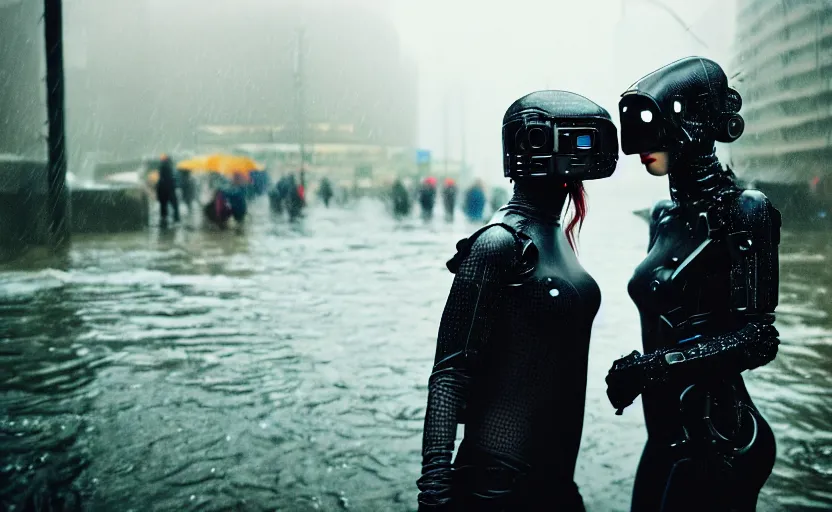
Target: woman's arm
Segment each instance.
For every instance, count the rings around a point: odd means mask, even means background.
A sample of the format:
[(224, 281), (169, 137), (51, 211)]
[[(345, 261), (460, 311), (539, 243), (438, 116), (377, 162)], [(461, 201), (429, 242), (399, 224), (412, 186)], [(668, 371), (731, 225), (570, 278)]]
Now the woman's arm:
[(668, 348), (642, 355), (635, 352), (615, 362), (607, 378), (609, 399), (618, 410), (627, 406), (647, 387), (685, 381), (704, 375), (719, 375), (736, 373), (761, 366), (773, 360), (778, 350), (779, 334), (772, 324), (778, 300), (779, 270), (778, 246), (780, 239), (780, 214), (761, 192), (750, 190), (742, 193), (730, 211), (726, 240), (731, 257), (730, 283), (732, 312), (744, 320), (744, 326), (733, 332), (716, 336), (700, 336), (681, 347)]
[(503, 227), (491, 226), (478, 236), (459, 266), (440, 323), (434, 367), (428, 383), (428, 398), (423, 439), (422, 477), (417, 482), (420, 492), (418, 498), (419, 510), (436, 510), (448, 505), (451, 500), (451, 461), (458, 424), (467, 402), (472, 370), (482, 346), (483, 340), (487, 339), (495, 318), (504, 286), (517, 262), (518, 254), (515, 235)]

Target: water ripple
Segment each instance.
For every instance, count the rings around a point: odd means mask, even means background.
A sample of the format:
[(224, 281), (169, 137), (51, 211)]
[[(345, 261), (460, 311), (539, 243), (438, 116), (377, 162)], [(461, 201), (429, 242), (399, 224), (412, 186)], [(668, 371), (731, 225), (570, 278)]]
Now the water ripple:
[[(0, 268), (0, 508), (115, 510), (183, 510), (414, 511), (428, 371), (432, 363), (437, 325), (452, 278), (443, 265), (457, 241), (475, 228), (471, 225), (392, 221), (376, 203), (362, 203), (350, 211), (314, 209), (299, 227), (270, 219), (263, 203), (252, 205), (254, 220), (242, 234), (183, 229), (172, 233), (76, 238), (67, 261)], [(832, 508), (832, 434), (831, 401), (832, 321), (830, 249), (826, 235), (795, 237), (785, 234), (778, 327), (784, 339), (776, 362), (747, 374), (748, 387), (778, 437), (778, 463), (760, 498), (760, 511), (817, 510)], [(617, 418), (606, 400), (603, 378), (612, 360), (640, 345), (636, 312), (626, 292), (626, 281), (644, 254), (645, 224), (611, 209), (593, 209), (581, 238), (582, 261), (605, 293), (593, 331), (584, 435), (576, 478), (590, 511), (627, 510), (635, 469), (645, 437), (639, 403)]]

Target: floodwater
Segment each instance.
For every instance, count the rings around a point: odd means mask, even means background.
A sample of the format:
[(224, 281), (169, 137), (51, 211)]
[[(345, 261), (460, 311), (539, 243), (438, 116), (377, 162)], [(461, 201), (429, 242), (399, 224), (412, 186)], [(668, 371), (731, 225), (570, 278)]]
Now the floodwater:
[[(475, 228), (459, 219), (455, 224), (392, 221), (380, 204), (368, 201), (346, 209), (313, 207), (299, 225), (269, 218), (265, 199), (252, 207), (252, 223), (241, 233), (188, 229), (115, 236), (77, 237), (65, 259), (30, 261), (0, 268), (0, 509), (161, 510), (414, 511), (425, 400), (438, 322), (452, 278), (444, 266), (457, 240)], [(782, 280), (778, 324), (783, 342), (776, 362), (747, 374), (748, 387), (778, 437), (778, 463), (760, 498), (760, 511), (829, 510), (832, 505), (832, 432), (830, 370), (832, 363), (831, 238), (827, 233), (785, 234), (782, 249)], [(640, 346), (636, 312), (626, 293), (627, 279), (644, 254), (648, 227), (630, 211), (647, 206), (649, 199), (620, 184), (590, 186), (590, 215), (581, 238), (581, 260), (602, 288), (604, 299), (593, 329), (585, 429), (576, 478), (590, 511), (627, 511), (634, 472), (645, 436), (639, 401), (619, 418), (606, 400), (604, 378), (612, 360)]]

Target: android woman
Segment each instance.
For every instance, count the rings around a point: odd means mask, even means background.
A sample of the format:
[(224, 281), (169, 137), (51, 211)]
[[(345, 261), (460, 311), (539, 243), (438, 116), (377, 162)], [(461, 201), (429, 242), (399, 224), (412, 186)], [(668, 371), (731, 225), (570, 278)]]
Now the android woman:
[(773, 433), (754, 405), (740, 375), (742, 371), (764, 365), (775, 357), (779, 342), (773, 315), (778, 299), (778, 252), (780, 215), (761, 192), (738, 188), (731, 171), (723, 168), (715, 156), (715, 141), (732, 142), (743, 132), (740, 95), (728, 86), (726, 75), (716, 62), (693, 56), (673, 63), (642, 78), (622, 95), (620, 105), (622, 148), (625, 154), (638, 154), (649, 174), (669, 177), (671, 199), (659, 202), (651, 212), (647, 258), (636, 268), (628, 290), (640, 313), (644, 355), (635, 352), (615, 362), (607, 378), (609, 399), (620, 412), (641, 393), (648, 436), (636, 477), (632, 506), (633, 511), (755, 511), (757, 496), (774, 464), (775, 448)]
[[(574, 251), (576, 235), (586, 211), (581, 181), (609, 177), (614, 171), (618, 157), (617, 131), (606, 110), (580, 95), (562, 91), (541, 91), (524, 96), (510, 106), (503, 119), (503, 174), (515, 182), (513, 198), (495, 214), (490, 223), (457, 244), (458, 252), (447, 264), (455, 276), (440, 324), (435, 361), (430, 378), (423, 442), (423, 469), (419, 482), (419, 510), (513, 511), (536, 510), (583, 511), (583, 502), (573, 477), (583, 424), (588, 350), (592, 325), (601, 301), (600, 289), (580, 264)], [(575, 207), (575, 214), (564, 229), (560, 219), (568, 198)], [(457, 424), (465, 423), (464, 437), (452, 462)]]

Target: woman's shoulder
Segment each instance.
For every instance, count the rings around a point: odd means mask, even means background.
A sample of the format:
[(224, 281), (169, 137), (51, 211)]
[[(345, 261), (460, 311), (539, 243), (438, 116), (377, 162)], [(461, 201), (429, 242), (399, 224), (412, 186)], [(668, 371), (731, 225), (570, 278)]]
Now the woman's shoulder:
[(780, 213), (772, 204), (766, 195), (761, 191), (754, 189), (745, 189), (736, 194), (729, 203), (730, 220), (733, 228), (736, 230), (753, 231), (758, 228), (775, 224), (779, 229), (780, 221)]
[(493, 223), (482, 227), (471, 235), (459, 241), (456, 246), (457, 252), (446, 264), (449, 270), (453, 273), (457, 272), (463, 261), (468, 260), (486, 263), (492, 265), (511, 265), (516, 262), (519, 240), (517, 233), (511, 226), (503, 223)]
[(763, 192), (755, 189), (743, 189), (732, 195), (728, 201), (722, 225), (725, 229), (724, 235), (743, 246), (747, 245), (749, 240), (768, 240), (776, 245), (780, 243), (781, 216), (779, 212)]

